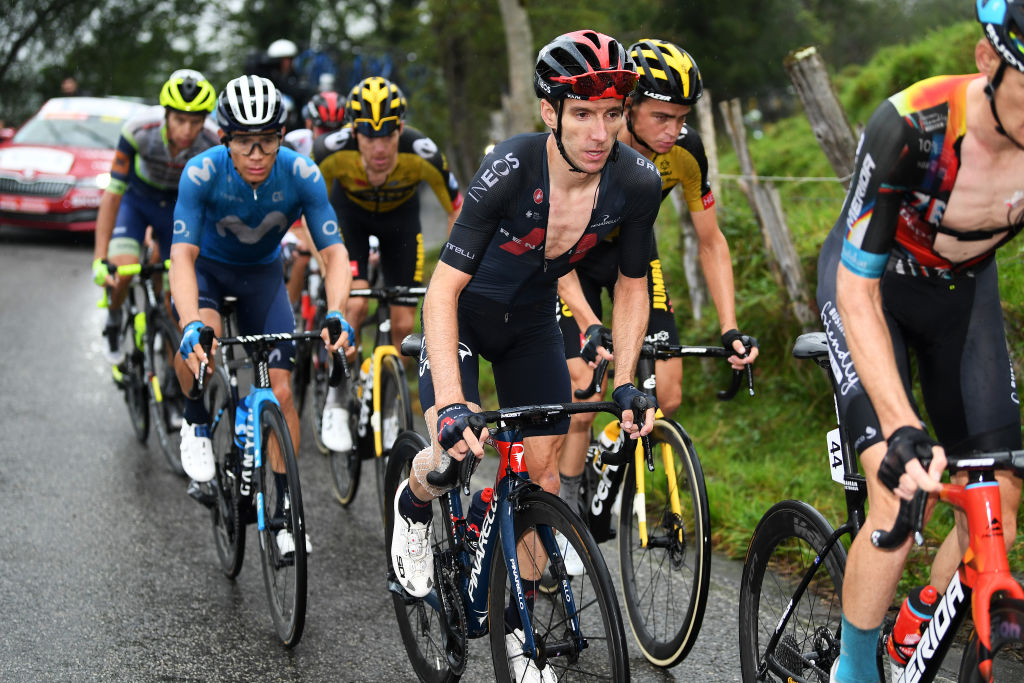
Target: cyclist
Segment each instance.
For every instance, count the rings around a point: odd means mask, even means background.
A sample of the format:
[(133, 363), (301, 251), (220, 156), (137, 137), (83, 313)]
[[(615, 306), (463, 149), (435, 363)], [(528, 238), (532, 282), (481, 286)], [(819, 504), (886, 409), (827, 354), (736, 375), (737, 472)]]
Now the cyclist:
[[(681, 186), (698, 238), (701, 263), (718, 315), (724, 345), (737, 351), (728, 361), (737, 369), (754, 362), (759, 352), (756, 346), (746, 350), (736, 321), (732, 264), (729, 247), (716, 219), (715, 202), (707, 176), (708, 163), (700, 136), (685, 120), (703, 91), (701, 75), (693, 58), (676, 44), (656, 39), (644, 39), (630, 46), (629, 54), (638, 71), (638, 88), (626, 102), (625, 130), (619, 138), (657, 166), (662, 178), (662, 200), (677, 186)], [(559, 283), (561, 299), (558, 312), (569, 370), (574, 388), (585, 388), (592, 379), (591, 368), (599, 354), (611, 358), (601, 345), (601, 338), (608, 333), (601, 323), (601, 289), (606, 289), (613, 300), (618, 261), (618, 231), (613, 231), (574, 272), (567, 275)], [(584, 413), (573, 416), (559, 465), (563, 497), (575, 510), (595, 413)], [(655, 242), (647, 276), (651, 304), (646, 341), (679, 344), (672, 303), (667, 290)], [(672, 415), (680, 405), (682, 393), (682, 358), (656, 361), (657, 400), (664, 414)], [(582, 565), (569, 545), (567, 563), (575, 573), (582, 573)], [(599, 393), (590, 400), (601, 400)]]
[[(570, 382), (557, 321), (550, 313), (557, 300), (557, 279), (576, 266), (616, 226), (624, 238), (619, 240), (614, 335), (616, 353), (627, 381), (615, 390), (614, 398), (623, 408), (623, 427), (634, 439), (651, 431), (655, 409), (633, 416), (632, 400), (643, 394), (629, 382), (647, 323), (648, 302), (646, 277), (654, 222), (660, 203), (660, 180), (654, 165), (615, 139), (622, 125), (624, 99), (635, 87), (636, 74), (620, 43), (606, 35), (586, 30), (560, 35), (539, 51), (534, 82), (543, 120), (550, 132), (517, 135), (496, 146), (485, 158), (467, 192), (468, 200), (444, 247), (423, 305), (424, 350), (420, 358), (420, 398), (434, 445), (415, 456), (412, 478), (398, 487), (392, 557), (402, 585), (415, 597), (431, 591), (433, 569), (430, 556), (431, 500), (444, 492), (428, 483), (425, 475), (439, 464), (443, 450), (456, 459), (482, 456), (481, 442), (467, 427), (469, 415), (479, 410), (478, 355), (490, 360), (501, 405), (539, 404), (569, 401)], [(554, 428), (525, 431), (525, 456), (532, 480), (554, 494), (558, 492), (557, 455), (568, 426), (568, 418)], [(518, 610), (508, 609), (510, 651), (517, 646)], [(539, 576), (523, 576), (528, 595), (533, 596)]]
[[(830, 346), (832, 370), (841, 389), (837, 397), (843, 420), (860, 456), (868, 487), (867, 530), (892, 527), (900, 499), (909, 499), (919, 489), (936, 492), (946, 461), (944, 451), (925, 430), (911, 393), (910, 351), (916, 355), (924, 403), (939, 442), (952, 452), (1021, 448), (1020, 407), (1005, 335), (994, 252), (1024, 226), (1024, 46), (1017, 38), (1024, 27), (1024, 0), (977, 1), (977, 14), (985, 33), (974, 48), (979, 74), (930, 77), (889, 98), (876, 109), (860, 139), (853, 181), (837, 223), (825, 241), (819, 261), (818, 301)], [(832, 671), (833, 681), (877, 681), (874, 655), (881, 622), (893, 598), (911, 541), (892, 552), (874, 548), (867, 533), (860, 533), (850, 549), (844, 579), (841, 655)], [(935, 556), (930, 582), (942, 592), (951, 579), (966, 542), (954, 529)], [(1003, 500), (1002, 525), (1008, 548), (1014, 541), (1022, 481), (999, 474)]]
[[(346, 103), (347, 117), (351, 124), (337, 132), (319, 138), (314, 142), (313, 156), (319, 165), (330, 189), (337, 180), (341, 187), (331, 195), (352, 260), (354, 288), (368, 287), (369, 235), (375, 235), (381, 240), (380, 262), (386, 285), (419, 285), (423, 280), (423, 246), (419, 213), (419, 187), (422, 180), (428, 182), (448, 216), (449, 232), (463, 202), (458, 183), (436, 143), (405, 123), (406, 100), (398, 86), (383, 77), (368, 77), (352, 88)], [(323, 419), (323, 443), (333, 450), (346, 451), (352, 448), (347, 411), (339, 400), (342, 390), (329, 392)], [(396, 347), (413, 329), (418, 298), (412, 297), (390, 306), (391, 334)], [(348, 301), (346, 316), (358, 330), (367, 314), (368, 298), (354, 297)]]
[[(350, 280), (347, 251), (339, 235), (337, 220), (328, 200), (322, 176), (313, 161), (289, 149), (280, 149), (284, 111), (280, 93), (269, 79), (246, 75), (230, 81), (218, 99), (217, 122), (223, 134), (223, 143), (190, 161), (181, 179), (172, 250), (171, 288), (176, 312), (185, 323), (177, 372), (183, 387), (192, 387), (200, 362), (212, 360), (198, 344), (199, 330), (206, 324), (221, 333), (219, 306), (224, 295), (236, 296), (239, 334), (288, 333), (294, 331), (294, 318), (286, 293), (279, 258), (281, 236), (301, 213), (305, 216), (314, 241), (324, 260), (329, 318), (340, 318), (345, 332), (331, 348), (338, 349), (354, 335), (340, 312), (348, 295)], [(186, 399), (181, 446), (182, 464), (187, 474), (198, 483), (211, 480), (215, 471), (208, 426), (210, 418), (201, 400)], [(284, 414), (295, 448), (299, 451), (299, 422), (291, 394), (290, 375), (294, 362), (295, 342), (279, 343), (270, 358), (270, 382)], [(270, 452), (272, 470), (284, 481), (283, 464), (279, 453)], [(288, 531), (276, 539), (284, 555), (295, 547)]]
[(154, 239), (159, 246), (160, 258), (168, 258), (171, 241), (173, 212), (180, 176), (187, 161), (218, 143), (216, 128), (207, 120), (215, 105), (216, 95), (214, 87), (197, 71), (183, 69), (173, 72), (161, 88), (158, 106), (148, 108), (125, 123), (122, 129), (111, 170), (111, 181), (102, 196), (97, 216), (94, 244), (93, 278), (97, 285), (112, 288), (105, 331), (108, 341), (107, 359), (115, 365), (123, 360), (124, 352), (119, 346), (118, 332), (121, 324), (122, 306), (131, 279), (110, 275), (110, 267), (138, 263), (148, 226), (152, 226)]

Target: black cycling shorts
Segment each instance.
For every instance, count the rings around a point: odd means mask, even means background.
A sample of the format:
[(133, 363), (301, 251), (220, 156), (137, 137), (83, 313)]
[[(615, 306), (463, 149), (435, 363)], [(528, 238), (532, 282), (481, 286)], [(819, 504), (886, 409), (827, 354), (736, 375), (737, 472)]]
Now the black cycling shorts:
[[(1020, 407), (1011, 363), (1007, 350), (995, 259), (991, 258), (969, 271), (951, 276), (907, 275), (906, 255), (894, 253), (880, 281), (882, 302), (899, 370), (908, 398), (916, 406), (911, 389), (911, 354), (916, 359), (923, 399), (937, 439), (950, 454), (963, 454), (975, 450), (1021, 449)], [(819, 258), (818, 302), (829, 346), (832, 371), (838, 386), (837, 394), (841, 420), (858, 453), (883, 440), (879, 421), (850, 358), (844, 328), (836, 307), (836, 276), (842, 244), (842, 231), (832, 231)]]
[[(570, 379), (562, 348), (562, 337), (551, 311), (551, 302), (512, 309), (464, 290), (460, 298), (458, 310), (459, 338), (459, 364), (463, 394), (467, 401), (480, 405), (479, 378), (479, 357), (490, 361), (500, 407), (509, 407), (570, 402)], [(436, 402), (425, 342), (419, 359), (419, 397), (424, 412)], [(568, 432), (569, 416), (552, 427), (524, 431), (524, 436), (563, 434)], [(438, 378), (443, 382), (453, 378)]]

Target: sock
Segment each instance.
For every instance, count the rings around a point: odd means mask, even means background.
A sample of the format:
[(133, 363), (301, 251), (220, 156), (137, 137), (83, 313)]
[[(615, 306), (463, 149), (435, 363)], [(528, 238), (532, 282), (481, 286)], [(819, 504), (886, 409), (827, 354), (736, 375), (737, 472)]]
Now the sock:
[(432, 516), (432, 501), (421, 501), (412, 492), (411, 486), (407, 485), (399, 496), (398, 507), (399, 512), (402, 517), (412, 522), (425, 524), (431, 520)]
[(842, 618), (841, 647), (839, 665), (836, 671), (835, 683), (878, 683), (878, 673), (876, 665), (876, 649), (881, 625), (868, 629), (860, 629), (849, 623), (844, 614)]
[[(506, 633), (509, 633), (516, 629), (523, 629), (521, 617), (515, 601), (515, 596), (513, 592), (509, 598), (509, 602), (506, 607), (505, 614)], [(526, 600), (527, 609), (532, 615), (537, 589), (538, 580), (531, 580), (521, 579)]]
[(582, 473), (574, 476), (569, 476), (559, 473), (560, 485), (559, 497), (575, 512), (579, 512), (580, 508), (579, 503), (580, 495), (580, 488), (583, 476)]
[(202, 399), (194, 400), (186, 397), (184, 401), (184, 408), (183, 417), (188, 423), (193, 425), (202, 424), (208, 424), (210, 421), (210, 416), (208, 411), (203, 403)]

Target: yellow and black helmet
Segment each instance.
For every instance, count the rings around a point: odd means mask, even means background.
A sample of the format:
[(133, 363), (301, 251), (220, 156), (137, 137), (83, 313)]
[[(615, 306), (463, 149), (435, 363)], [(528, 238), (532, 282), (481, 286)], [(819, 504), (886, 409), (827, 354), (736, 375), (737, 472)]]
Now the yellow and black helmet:
[(164, 107), (184, 112), (212, 112), (216, 106), (217, 94), (213, 86), (200, 72), (189, 69), (182, 69), (174, 71), (162, 87), (159, 97), (159, 104)]
[(382, 77), (368, 77), (352, 88), (345, 106), (346, 116), (358, 132), (368, 137), (386, 137), (399, 127), (399, 122), (404, 119), (406, 107), (406, 99), (397, 85)]
[(644, 39), (630, 46), (629, 56), (636, 66), (639, 77), (635, 94), (671, 103), (693, 106), (700, 97), (703, 89), (702, 80), (697, 64), (687, 52), (673, 43), (656, 39)]

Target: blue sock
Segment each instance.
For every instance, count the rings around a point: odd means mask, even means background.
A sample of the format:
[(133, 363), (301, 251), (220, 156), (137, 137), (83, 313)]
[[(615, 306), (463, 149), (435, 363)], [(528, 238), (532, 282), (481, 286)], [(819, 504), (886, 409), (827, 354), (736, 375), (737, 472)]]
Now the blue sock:
[(879, 679), (876, 663), (876, 651), (881, 625), (868, 629), (860, 629), (849, 623), (844, 615), (842, 619), (841, 646), (841, 653), (835, 679), (837, 683), (877, 683)]

